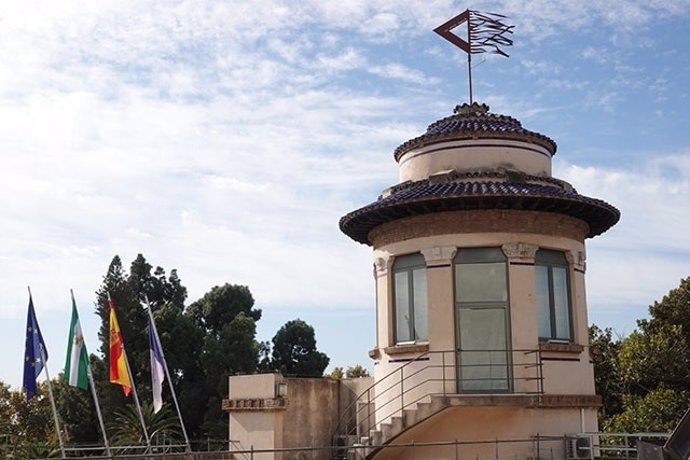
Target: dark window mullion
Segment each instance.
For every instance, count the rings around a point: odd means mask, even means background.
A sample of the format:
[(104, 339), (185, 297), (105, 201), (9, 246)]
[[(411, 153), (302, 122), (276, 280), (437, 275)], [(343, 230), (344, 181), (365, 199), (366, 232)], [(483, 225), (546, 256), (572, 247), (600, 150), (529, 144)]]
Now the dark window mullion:
[(557, 338), (556, 312), (555, 309), (555, 298), (553, 282), (553, 269), (552, 265), (547, 265), (547, 273), (549, 297), (549, 306), (551, 329), (551, 338)]
[(414, 321), (414, 314), (415, 310), (414, 299), (414, 279), (413, 275), (414, 267), (408, 269), (407, 275), (408, 279), (408, 298), (409, 296), (408, 305), (408, 315), (409, 319), (408, 323), (409, 331), (409, 335), (412, 341), (416, 341), (417, 339), (415, 332)]

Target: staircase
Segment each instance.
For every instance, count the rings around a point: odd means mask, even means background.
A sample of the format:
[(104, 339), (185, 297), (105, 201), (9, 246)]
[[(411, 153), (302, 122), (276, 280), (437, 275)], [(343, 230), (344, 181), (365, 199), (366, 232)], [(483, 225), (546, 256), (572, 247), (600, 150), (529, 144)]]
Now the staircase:
[[(409, 361), (386, 376), (377, 380), (372, 386), (360, 394), (354, 402), (344, 410), (334, 437), (334, 444), (342, 447), (333, 457), (339, 460), (355, 460), (371, 458), (378, 451), (406, 431), (449, 407), (467, 405), (514, 405), (520, 400), (520, 405), (528, 405), (542, 394), (541, 358), (537, 350), (511, 350), (513, 368), (532, 369), (523, 380), (535, 388), (532, 392), (522, 390), (520, 394), (457, 394), (456, 390), (461, 366), (455, 364), (456, 350), (444, 352), (426, 352)], [(518, 354), (524, 357), (521, 361), (515, 358)], [(529, 357), (525, 363), (524, 356)]]

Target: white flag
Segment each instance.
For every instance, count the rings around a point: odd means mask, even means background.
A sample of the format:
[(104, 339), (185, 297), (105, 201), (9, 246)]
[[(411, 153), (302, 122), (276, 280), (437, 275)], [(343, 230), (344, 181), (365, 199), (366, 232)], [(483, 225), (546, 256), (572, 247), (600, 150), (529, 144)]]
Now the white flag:
[(158, 341), (155, 326), (152, 315), (149, 315), (149, 331), (150, 353), (153, 398), (154, 414), (160, 411), (163, 405), (162, 396), (162, 386), (165, 376), (163, 365), (163, 360), (164, 360), (160, 344)]

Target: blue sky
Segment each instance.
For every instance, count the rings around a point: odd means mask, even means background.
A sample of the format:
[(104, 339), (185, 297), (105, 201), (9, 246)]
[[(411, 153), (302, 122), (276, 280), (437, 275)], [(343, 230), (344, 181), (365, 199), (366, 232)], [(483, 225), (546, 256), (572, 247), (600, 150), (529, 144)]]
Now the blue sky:
[(53, 376), (63, 367), (70, 308), (69, 289), (74, 288), (89, 349), (96, 351), (97, 318), (92, 314), (96, 291), (114, 254), (119, 254), (127, 264), (142, 252), (152, 264), (177, 269), (192, 302), (215, 285), (227, 282), (249, 285), (264, 315), (259, 324), (259, 339), (268, 340), (285, 321), (300, 317), (315, 326), (319, 346), (336, 365), (370, 364), (366, 351), (373, 346), (374, 302), (370, 249), (347, 239), (336, 227), (340, 216), (373, 200), (385, 188), (398, 180), (392, 150), (467, 99), (464, 55), (431, 30), (466, 8), (504, 13), (516, 27), (510, 58), (475, 59), (475, 99), (522, 120), (524, 126), (552, 137), (559, 144), (553, 171), (584, 194), (609, 201), (623, 211), (620, 223), (605, 235), (588, 241), (588, 300), (590, 321), (627, 335), (649, 305), (690, 274), (690, 62), (690, 1), (611, 0), (606, 2), (561, 0), (457, 2), (448, 0), (154, 1), (59, 1), (2, 2), (0, 12), (0, 290), (0, 380), (20, 387), (27, 295), (26, 286), (31, 284), (38, 317), (51, 355), (49, 365)]

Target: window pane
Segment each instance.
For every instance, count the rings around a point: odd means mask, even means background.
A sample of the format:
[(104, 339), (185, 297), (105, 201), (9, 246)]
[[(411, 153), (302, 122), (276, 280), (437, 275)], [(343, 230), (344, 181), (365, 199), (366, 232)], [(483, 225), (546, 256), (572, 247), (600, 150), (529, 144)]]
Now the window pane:
[(505, 308), (483, 308), (479, 309), (459, 308), (458, 316), (461, 345), (460, 362), (460, 370), (462, 389), (472, 391), (497, 390), (505, 390), (509, 389), (508, 375), (506, 341)]
[(414, 336), (415, 340), (425, 340), (428, 338), (427, 333), (427, 285), (426, 268), (422, 269), (417, 269), (413, 271), (413, 290), (414, 300), (413, 304), (414, 312)]
[(506, 266), (504, 262), (498, 263), (489, 263), (455, 264), (456, 302), (498, 301), (503, 302), (507, 301), (506, 274)]
[(540, 338), (552, 338), (551, 323), (551, 317), (549, 305), (549, 291), (548, 268), (544, 266), (535, 266), (536, 288), (538, 308), (538, 333)]
[(554, 312), (555, 310), (556, 330), (555, 338), (566, 339), (570, 339), (570, 320), (567, 281), (567, 272), (565, 268), (559, 267), (553, 267)]
[(394, 273), (395, 310), (396, 324), (396, 340), (399, 342), (410, 341), (411, 339), (410, 333), (409, 300), (408, 272), (406, 271)]

